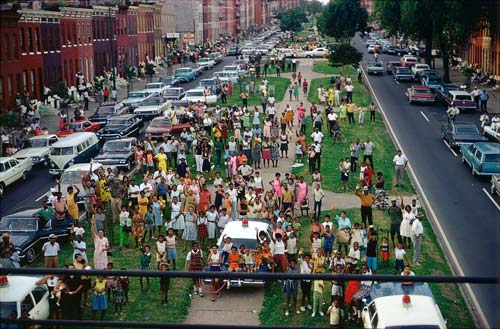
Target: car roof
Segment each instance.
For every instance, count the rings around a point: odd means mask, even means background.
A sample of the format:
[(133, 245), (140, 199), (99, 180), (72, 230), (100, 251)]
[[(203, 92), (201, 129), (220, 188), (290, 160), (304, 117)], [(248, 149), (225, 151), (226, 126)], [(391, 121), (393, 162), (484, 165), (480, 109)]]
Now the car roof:
[(475, 147), (478, 149), (483, 153), (496, 154), (500, 154), (500, 144), (492, 142), (476, 142), (478, 143), (474, 143)]
[(264, 222), (249, 220), (248, 222), (248, 226), (243, 226), (241, 221), (231, 221), (226, 224), (224, 229), (224, 233), (227, 237), (231, 237), (233, 239), (251, 239), (256, 238), (256, 227), (260, 231), (267, 231), (269, 227), (269, 224)]
[(133, 143), (136, 139), (137, 138), (131, 137), (129, 138), (116, 139), (110, 140), (105, 142), (104, 145), (108, 143), (119, 142), (131, 142)]
[(162, 116), (160, 117), (156, 117), (151, 120), (152, 121), (169, 121), (169, 122), (171, 121), (170, 118)]
[(431, 89), (427, 86), (419, 85), (413, 85), (412, 88), (414, 89), (429, 90)]
[(21, 302), (28, 293), (36, 286), (36, 282), (41, 279), (40, 277), (24, 276), (10, 276), (9, 274), (8, 278), (9, 284), (6, 286), (0, 288), (0, 301), (5, 302)]
[(30, 140), (45, 139), (49, 139), (53, 137), (58, 137), (54, 134), (50, 134), (46, 135), (42, 135), (34, 136), (28, 139)]
[(444, 322), (441, 314), (431, 297), (416, 295), (409, 295), (411, 302), (407, 304), (402, 303), (402, 299), (404, 295), (394, 295), (381, 297), (374, 300), (378, 316), (378, 324), (387, 327), (399, 327), (403, 324), (406, 326), (432, 325), (444, 327)]
[(95, 134), (91, 132), (76, 132), (74, 133), (69, 135), (63, 138), (62, 138), (57, 142), (53, 144), (52, 143), (52, 147), (60, 147), (73, 146), (75, 142), (75, 140), (80, 140), (82, 141), (92, 137), (93, 136), (95, 136)]
[(459, 90), (452, 90), (448, 92), (452, 95), (456, 95), (456, 96), (460, 95), (465, 96), (471, 96), (471, 94), (465, 91)]
[(120, 115), (117, 115), (109, 117), (108, 120), (113, 119), (122, 119), (122, 118), (126, 119), (136, 116), (133, 114), (124, 114)]
[[(71, 166), (64, 170), (64, 172), (69, 171), (82, 171), (87, 172), (91, 169), (90, 168), (91, 163), (81, 163), (79, 164), (75, 164)], [(102, 167), (102, 164), (94, 162), (92, 164), (92, 169), (94, 170), (98, 169)]]
[[(33, 214), (34, 214), (40, 210), (40, 208), (29, 208), (31, 209), (26, 209), (21, 211), (15, 212), (3, 217), (2, 219), (10, 217), (19, 218), (23, 218), (27, 217), (32, 218)], [(1, 297), (0, 299), (1, 301)]]

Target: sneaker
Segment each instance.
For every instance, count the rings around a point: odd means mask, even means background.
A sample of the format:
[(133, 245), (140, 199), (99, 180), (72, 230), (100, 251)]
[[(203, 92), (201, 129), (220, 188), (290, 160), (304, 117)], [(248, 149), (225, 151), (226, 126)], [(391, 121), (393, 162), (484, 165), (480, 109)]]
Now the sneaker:
[(221, 294), (220, 293), (216, 293), (216, 297), (219, 298), (221, 297)]
[(301, 313), (298, 309), (296, 312), (296, 314), (300, 314)]
[(324, 313), (321, 311), (319, 311), (319, 315), (322, 316), (324, 316)]
[(301, 306), (300, 309), (301, 312), (305, 312), (305, 310), (306, 310), (304, 306)]
[(312, 317), (314, 318), (316, 315), (316, 313), (312, 313), (311, 316)]
[(193, 293), (194, 295), (198, 295), (198, 291), (195, 290)]
[(307, 308), (310, 310), (312, 310), (312, 306), (311, 305), (307, 305)]
[(205, 295), (203, 293), (199, 293), (199, 296), (202, 297)]
[(285, 316), (289, 316), (289, 312), (287, 310), (285, 313)]

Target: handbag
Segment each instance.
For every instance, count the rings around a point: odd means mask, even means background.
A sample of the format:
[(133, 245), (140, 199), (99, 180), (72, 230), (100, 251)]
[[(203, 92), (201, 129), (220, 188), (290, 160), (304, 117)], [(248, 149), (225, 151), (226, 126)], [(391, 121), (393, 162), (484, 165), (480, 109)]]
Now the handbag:
[(350, 229), (342, 229), (337, 231), (337, 239), (338, 243), (349, 244), (351, 239), (351, 233)]

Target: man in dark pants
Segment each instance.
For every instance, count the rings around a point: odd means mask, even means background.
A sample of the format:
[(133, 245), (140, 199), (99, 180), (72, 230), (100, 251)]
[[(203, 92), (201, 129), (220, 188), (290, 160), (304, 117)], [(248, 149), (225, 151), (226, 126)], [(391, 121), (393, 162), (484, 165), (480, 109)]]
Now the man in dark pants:
[(368, 186), (363, 187), (363, 193), (359, 193), (360, 186), (356, 184), (355, 194), (360, 198), (361, 202), (361, 215), (362, 221), (365, 225), (366, 227), (366, 221), (368, 220), (368, 225), (373, 225), (372, 208), (372, 206), (376, 198), (374, 195), (369, 193), (369, 189)]
[(396, 204), (397, 201), (394, 197), (391, 201), (391, 205), (388, 210), (388, 213), (390, 217), (390, 235), (394, 248), (396, 248), (396, 245), (394, 240), (394, 236), (397, 235), (397, 237), (398, 243), (402, 243), (402, 237), (400, 233), (400, 225), (402, 221), (403, 217), (403, 215), (401, 207)]
[(487, 113), (487, 102), (489, 98), (489, 95), (486, 90), (482, 90), (484, 91), (480, 94), (480, 104), (481, 112), (483, 113)]

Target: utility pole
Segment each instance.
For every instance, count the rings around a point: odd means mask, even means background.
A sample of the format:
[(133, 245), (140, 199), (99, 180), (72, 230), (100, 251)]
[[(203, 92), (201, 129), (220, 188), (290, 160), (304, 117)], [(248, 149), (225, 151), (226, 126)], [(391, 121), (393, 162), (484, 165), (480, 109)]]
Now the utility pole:
[(112, 8), (108, 6), (108, 22), (109, 38), (111, 54), (112, 77), (113, 83), (113, 89), (116, 90), (116, 74), (115, 59), (115, 55), (113, 42), (114, 36), (112, 24), (112, 19), (111, 12)]

